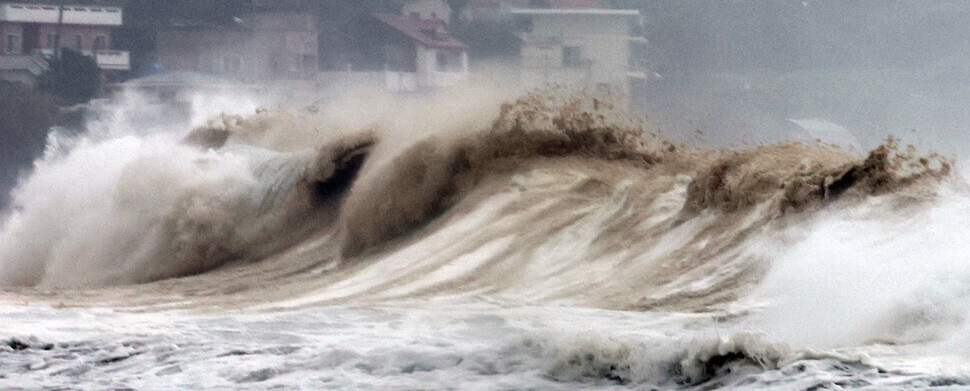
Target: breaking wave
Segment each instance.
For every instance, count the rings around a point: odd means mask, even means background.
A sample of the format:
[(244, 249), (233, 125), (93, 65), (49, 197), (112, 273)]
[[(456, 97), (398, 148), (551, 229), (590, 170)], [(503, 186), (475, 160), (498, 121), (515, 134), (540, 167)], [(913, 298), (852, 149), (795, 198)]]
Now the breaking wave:
[(872, 365), (863, 355), (845, 355), (786, 345), (830, 348), (874, 344), (966, 347), (970, 297), (963, 248), (936, 251), (967, 238), (953, 226), (970, 216), (970, 196), (950, 159), (899, 146), (892, 138), (863, 156), (829, 144), (788, 142), (742, 148), (708, 149), (673, 144), (643, 123), (629, 118), (602, 97), (549, 89), (506, 101), (501, 94), (483, 88), (403, 101), (377, 97), (354, 97), (301, 109), (283, 107), (218, 114), (189, 126), (139, 123), (116, 107), (142, 102), (127, 95), (101, 109), (84, 136), (52, 135), (48, 151), (16, 189), (0, 235), (0, 282), (6, 299), (46, 300), (61, 305), (154, 308), (289, 308), (323, 304), (414, 305), (415, 300), (472, 300), (693, 314), (725, 319), (725, 337), (671, 341), (663, 336), (643, 339), (592, 335), (528, 335), (503, 348), (503, 355), (520, 357), (552, 380), (686, 387), (702, 384), (743, 385), (749, 374), (797, 376), (806, 364), (845, 368), (854, 382)]
[[(830, 144), (781, 143), (740, 150), (705, 150), (672, 144), (597, 97), (557, 92), (534, 93), (506, 103), (454, 109), (451, 120), (407, 118), (441, 102), (422, 102), (367, 122), (343, 112), (318, 108), (259, 110), (254, 115), (222, 114), (187, 133), (118, 134), (76, 139), (64, 153), (50, 153), (14, 193), (14, 209), (4, 226), (0, 248), (0, 282), (5, 286), (33, 286), (49, 289), (129, 285), (198, 274), (229, 266), (276, 262), (275, 267), (323, 268), (336, 285), (347, 285), (370, 265), (395, 262), (412, 264), (347, 296), (379, 299), (457, 289), (455, 277), (467, 288), (501, 290), (515, 286), (537, 297), (571, 297), (593, 305), (627, 308), (699, 308), (734, 299), (763, 273), (766, 265), (745, 251), (744, 242), (753, 233), (784, 222), (785, 213), (816, 209), (842, 198), (859, 198), (889, 193), (929, 200), (952, 167), (946, 158), (902, 152), (891, 139), (861, 160)], [(451, 278), (432, 281), (448, 264), (461, 270)], [(396, 260), (401, 254), (429, 247), (418, 259)], [(705, 289), (685, 289), (683, 283), (709, 278)], [(313, 243), (316, 253), (292, 253)], [(589, 281), (552, 281), (582, 276)], [(598, 275), (589, 276), (591, 265), (598, 265)]]

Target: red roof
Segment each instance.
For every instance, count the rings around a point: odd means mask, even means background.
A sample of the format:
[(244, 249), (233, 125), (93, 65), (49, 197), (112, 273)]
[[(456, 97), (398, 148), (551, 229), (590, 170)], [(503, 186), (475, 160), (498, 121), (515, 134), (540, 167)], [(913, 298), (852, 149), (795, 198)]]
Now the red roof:
[(412, 39), (416, 40), (422, 45), (433, 48), (460, 49), (466, 48), (464, 43), (450, 35), (445, 28), (446, 24), (443, 20), (423, 19), (402, 15), (386, 14), (372, 14), (375, 18), (395, 29)]

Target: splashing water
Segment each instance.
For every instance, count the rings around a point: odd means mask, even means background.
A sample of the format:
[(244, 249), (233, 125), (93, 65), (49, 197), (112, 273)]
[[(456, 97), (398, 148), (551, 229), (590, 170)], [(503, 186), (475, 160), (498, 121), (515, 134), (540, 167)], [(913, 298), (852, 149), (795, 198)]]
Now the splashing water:
[(13, 206), (0, 232), (0, 285), (5, 286), (3, 316), (18, 321), (0, 328), (9, 339), (0, 383), (29, 387), (87, 383), (107, 387), (241, 387), (560, 388), (751, 388), (832, 386), (870, 388), (970, 384), (959, 362), (967, 355), (968, 274), (962, 242), (968, 195), (950, 160), (898, 148), (891, 140), (861, 159), (834, 146), (791, 142), (734, 150), (710, 150), (672, 144), (598, 98), (552, 90), (508, 100), (493, 89), (473, 88), (407, 100), (357, 95), (304, 109), (256, 109), (256, 99), (200, 98), (188, 121), (145, 122), (157, 107), (130, 93), (100, 106), (83, 136), (53, 135), (47, 153), (13, 193)]

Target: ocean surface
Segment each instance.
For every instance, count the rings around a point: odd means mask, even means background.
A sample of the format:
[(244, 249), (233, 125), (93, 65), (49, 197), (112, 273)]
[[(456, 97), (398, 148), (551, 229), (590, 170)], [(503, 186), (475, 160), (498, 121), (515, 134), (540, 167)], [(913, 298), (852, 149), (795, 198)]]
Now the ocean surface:
[[(173, 119), (160, 103), (131, 92), (92, 105), (85, 133), (52, 132), (46, 153), (14, 191), (0, 233), (0, 389), (156, 390), (203, 389), (546, 390), (605, 389), (668, 390), (970, 389), (970, 193), (958, 161), (888, 141), (868, 152), (817, 142), (786, 142), (717, 149), (670, 143), (660, 132), (594, 96), (549, 89), (512, 98), (486, 87), (404, 99), (359, 93), (303, 107), (271, 105), (249, 97), (199, 93), (190, 103), (190, 119)], [(846, 133), (839, 125), (826, 125), (827, 132)]]

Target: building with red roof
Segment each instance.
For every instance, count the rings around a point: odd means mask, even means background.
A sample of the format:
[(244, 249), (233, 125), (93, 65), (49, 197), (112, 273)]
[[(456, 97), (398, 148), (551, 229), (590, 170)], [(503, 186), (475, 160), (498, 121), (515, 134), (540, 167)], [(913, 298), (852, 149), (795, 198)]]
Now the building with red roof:
[(365, 61), (363, 70), (383, 70), (386, 75), (388, 90), (411, 92), (415, 91), (450, 86), (468, 77), (468, 54), (466, 44), (451, 35), (448, 29), (450, 10), (444, 1), (419, 0), (406, 5), (401, 14), (376, 13), (371, 15), (361, 47), (365, 51), (369, 52), (369, 61)]

